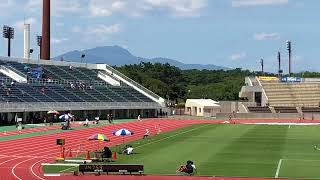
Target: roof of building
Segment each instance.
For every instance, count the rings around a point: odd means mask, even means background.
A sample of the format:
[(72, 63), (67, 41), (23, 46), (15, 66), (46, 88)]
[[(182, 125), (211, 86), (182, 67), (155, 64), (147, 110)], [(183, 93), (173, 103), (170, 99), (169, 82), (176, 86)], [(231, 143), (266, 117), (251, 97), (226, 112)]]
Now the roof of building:
[(189, 103), (190, 104), (197, 104), (198, 106), (209, 107), (216, 107), (221, 106), (217, 103), (220, 103), (211, 99), (187, 99), (186, 104), (187, 107)]

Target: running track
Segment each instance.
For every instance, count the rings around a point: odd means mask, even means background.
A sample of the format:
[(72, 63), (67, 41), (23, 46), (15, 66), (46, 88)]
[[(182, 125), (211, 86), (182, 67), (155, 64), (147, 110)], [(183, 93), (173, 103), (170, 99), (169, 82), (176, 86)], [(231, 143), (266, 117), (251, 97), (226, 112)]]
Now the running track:
[[(122, 138), (112, 136), (111, 133), (116, 130), (121, 128), (125, 128), (135, 132), (135, 135), (130, 137), (126, 137), (126, 142), (137, 140), (142, 138), (146, 128), (150, 130), (151, 135), (156, 134), (157, 128), (156, 128), (160, 123), (161, 132), (166, 132), (173, 131), (177, 129), (187, 127), (194, 124), (221, 123), (229, 123), (225, 121), (199, 120), (149, 120), (141, 122), (133, 122), (108, 126), (84, 129), (73, 131), (68, 131), (61, 133), (47, 135), (1, 142), (0, 143), (0, 179), (3, 180), (19, 179), (28, 180), (32, 180), (57, 179), (56, 177), (45, 177), (42, 172), (41, 163), (49, 163), (59, 156), (59, 147), (55, 145), (57, 139), (61, 138), (66, 139), (66, 149), (77, 149), (81, 143), (82, 149), (93, 151), (97, 146), (92, 146), (94, 143), (87, 141), (88, 137), (96, 133), (101, 133), (105, 134), (110, 138), (110, 142), (106, 142), (100, 143), (100, 147), (107, 146), (113, 146), (122, 143)], [(107, 179), (121, 180), (125, 179), (132, 180), (140, 179), (147, 180), (160, 180), (164, 179), (175, 180), (185, 179), (190, 180), (210, 180), (220, 180), (228, 178), (195, 177), (176, 177), (136, 176), (86, 176), (61, 176), (58, 179)], [(257, 122), (252, 120), (246, 121), (238, 120), (234, 123), (240, 123)], [(293, 121), (275, 121), (269, 120), (267, 122), (295, 122)], [(257, 121), (260, 122), (266, 122), (265, 120)], [(249, 180), (257, 180), (255, 179), (246, 179)], [(234, 178), (228, 180), (235, 180)]]

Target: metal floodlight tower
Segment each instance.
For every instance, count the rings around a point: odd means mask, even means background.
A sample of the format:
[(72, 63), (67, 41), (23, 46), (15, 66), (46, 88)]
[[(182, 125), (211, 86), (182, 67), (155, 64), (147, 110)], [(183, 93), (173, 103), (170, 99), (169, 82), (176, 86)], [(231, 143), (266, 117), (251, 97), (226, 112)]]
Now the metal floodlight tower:
[(262, 74), (264, 74), (264, 60), (262, 58), (260, 61), (262, 70)]
[(12, 56), (11, 55), (11, 39), (14, 39), (14, 28), (8, 26), (4, 26), (3, 29), (3, 37), (7, 39), (8, 39), (8, 57)]
[(293, 74), (292, 73), (292, 68), (291, 63), (292, 65), (291, 58), (291, 51), (292, 53), (291, 45), (291, 41), (287, 41), (287, 47), (289, 59), (289, 75)]
[(36, 36), (37, 40), (37, 45), (38, 45), (40, 50), (39, 51), (39, 56), (41, 59), (41, 55), (42, 43), (42, 36), (38, 35)]

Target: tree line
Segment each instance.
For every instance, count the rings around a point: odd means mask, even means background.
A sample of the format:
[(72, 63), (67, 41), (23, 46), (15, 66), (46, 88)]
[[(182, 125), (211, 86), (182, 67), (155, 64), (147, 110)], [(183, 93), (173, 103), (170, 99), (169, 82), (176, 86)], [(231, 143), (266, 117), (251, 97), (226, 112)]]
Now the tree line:
[[(143, 62), (139, 64), (127, 65), (120, 67), (115, 67), (122, 73), (164, 98), (177, 102), (184, 101), (189, 98), (207, 98), (217, 100), (237, 100), (239, 99), (238, 95), (244, 83), (246, 76), (277, 76), (277, 74), (269, 73), (262, 74), (261, 72), (255, 72), (238, 68), (229, 70), (182, 70), (169, 64), (151, 63), (150, 62), (146, 63)], [(308, 72), (294, 74), (295, 77), (320, 77), (320, 73)]]

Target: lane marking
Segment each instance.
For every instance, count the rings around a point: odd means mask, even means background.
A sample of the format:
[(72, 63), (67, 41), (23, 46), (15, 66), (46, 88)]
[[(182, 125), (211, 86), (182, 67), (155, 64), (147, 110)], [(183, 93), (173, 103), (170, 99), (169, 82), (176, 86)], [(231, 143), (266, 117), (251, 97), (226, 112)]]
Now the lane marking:
[(34, 166), (42, 161), (46, 160), (47, 159), (42, 159), (33, 164), (30, 168), (32, 174), (36, 177), (41, 180), (46, 180), (42, 178), (36, 174), (33, 170)]
[(34, 159), (36, 158), (30, 158), (32, 159), (27, 159), (23, 161), (21, 161), (14, 166), (13, 166), (11, 171), (15, 178), (20, 179), (18, 180), (23, 180), (17, 176), (14, 171), (17, 166), (21, 164), (30, 160)]
[(76, 167), (80, 165), (78, 164), (74, 164), (60, 163), (53, 164), (47, 163), (42, 163), (41, 166), (72, 166)]
[(58, 177), (62, 175), (58, 174), (44, 174), (44, 176), (53, 177)]
[(275, 176), (275, 178), (278, 178), (279, 176), (279, 174), (282, 162), (283, 159), (280, 159), (278, 163), (277, 170)]
[(5, 161), (1, 163), (0, 164), (0, 165), (5, 164), (5, 163), (13, 160), (18, 159), (18, 157), (16, 158), (10, 159)]

